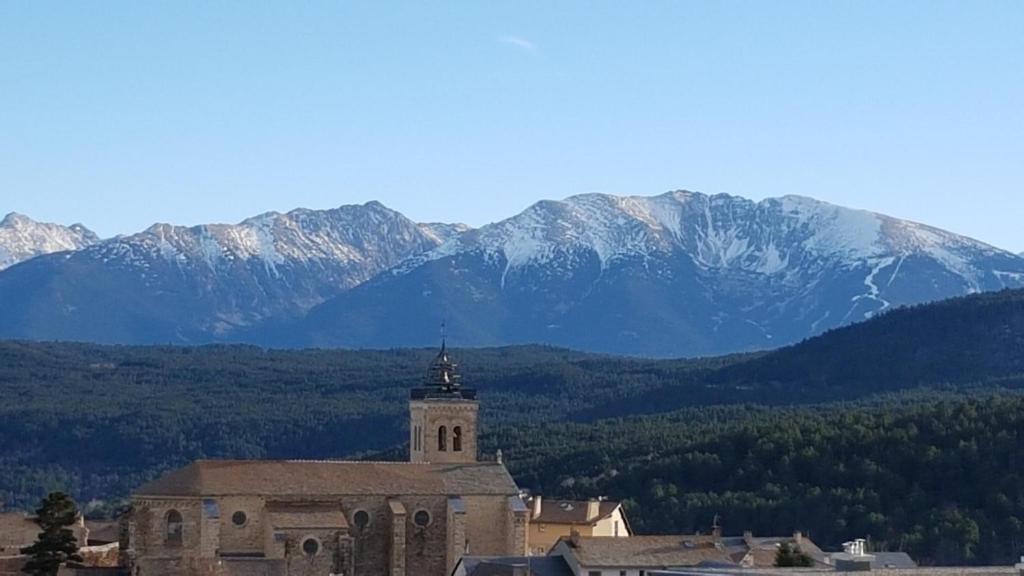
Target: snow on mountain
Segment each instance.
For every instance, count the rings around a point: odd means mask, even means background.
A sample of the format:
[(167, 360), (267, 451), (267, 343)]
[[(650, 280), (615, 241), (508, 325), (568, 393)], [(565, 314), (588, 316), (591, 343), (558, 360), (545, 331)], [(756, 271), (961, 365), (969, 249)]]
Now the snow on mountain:
[[(237, 341), (286, 346), (306, 345), (384, 347), (431, 344), (442, 318), (463, 346), (540, 342), (593, 351), (660, 356), (706, 355), (779, 346), (901, 306), (977, 292), (1024, 286), (1024, 258), (966, 237), (917, 223), (795, 196), (752, 201), (741, 197), (678, 191), (651, 197), (590, 194), (537, 203), (515, 216), (477, 229), (455, 224), (418, 224), (376, 202), (321, 211), (303, 209), (258, 215), (239, 223), (185, 227), (159, 223), (142, 232), (96, 243), (94, 234), (84, 247), (60, 243), (56, 232), (33, 246), (72, 251), (38, 256), (0, 273), (0, 336), (132, 343)], [(20, 227), (12, 215), (0, 230)]]
[[(401, 263), (384, 276), (313, 309), (300, 330), (313, 335), (307, 343), (369, 346), (427, 343), (408, 339), (395, 340), (389, 326), (419, 326), (428, 334), (438, 314), (448, 315), (452, 332), (465, 331), (467, 345), (542, 341), (590, 350), (665, 355), (709, 354), (773, 346), (793, 341), (900, 306), (980, 291), (1024, 286), (1024, 259), (981, 242), (924, 225), (797, 196), (753, 201), (740, 197), (679, 191), (650, 197), (585, 194), (558, 201), (541, 201), (511, 218), (457, 235), (437, 248)], [(368, 332), (339, 334), (332, 326), (368, 327)], [(460, 310), (466, 310), (465, 325), (458, 326)]]
[(39, 255), (78, 249), (99, 242), (97, 235), (80, 224), (75, 224), (69, 227), (56, 224), (37, 222), (26, 216), (11, 212), (0, 223), (0, 270), (4, 269)]
[[(104, 341), (195, 342), (228, 338), (232, 332), (258, 321), (297, 315), (326, 299), (363, 282), (405, 259), (438, 246), (448, 229), (440, 226), (426, 229), (377, 202), (328, 210), (297, 209), (285, 214), (266, 213), (233, 225), (213, 224), (188, 227), (157, 223), (141, 233), (117, 237), (56, 258), (41, 260), (33, 267), (0, 275), (0, 299), (22, 305), (8, 310), (7, 322), (0, 312), (0, 332), (26, 337), (73, 338)], [(32, 288), (41, 278), (47, 288), (44, 292)]]
[(426, 261), (469, 250), (482, 250), (490, 259), (502, 258), (508, 269), (529, 265), (543, 266), (559, 254), (580, 250), (593, 251), (605, 269), (619, 259), (682, 251), (704, 269), (732, 269), (774, 276), (806, 271), (807, 264), (841, 263), (850, 266), (871, 263), (898, 266), (901, 259), (917, 255), (932, 258), (958, 274), (976, 288), (987, 271), (973, 264), (979, 256), (1014, 257), (1009, 252), (939, 229), (870, 212), (840, 207), (806, 197), (788, 196), (755, 202), (740, 197), (679, 191), (652, 197), (622, 197), (600, 194), (574, 196), (562, 201), (542, 201), (510, 219), (458, 236), (452, 242), (402, 265), (402, 271)]

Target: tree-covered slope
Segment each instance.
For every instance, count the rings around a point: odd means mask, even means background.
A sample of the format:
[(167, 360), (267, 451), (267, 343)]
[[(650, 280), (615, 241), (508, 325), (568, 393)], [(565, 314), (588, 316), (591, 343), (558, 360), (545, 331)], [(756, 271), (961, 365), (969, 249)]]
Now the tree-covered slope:
[(717, 514), (727, 533), (784, 533), (801, 529), (822, 546), (834, 547), (852, 538), (868, 537), (877, 550), (904, 550), (926, 564), (1008, 564), (1020, 557), (1024, 536), (1024, 397), (1016, 393), (975, 392), (971, 395), (946, 391), (885, 396), (866, 403), (818, 405), (782, 408), (728, 407), (689, 409), (672, 414), (586, 423), (556, 423), (525, 430), (503, 426), (492, 439), (501, 442), (518, 482), (545, 494), (581, 498), (601, 495), (626, 501), (633, 529), (649, 533), (689, 533), (708, 530)]
[[(713, 508), (757, 529), (802, 524), (804, 516), (792, 516), (794, 509), (835, 510), (830, 519), (856, 522), (849, 527), (808, 524), (823, 541), (868, 534), (899, 546), (915, 547), (916, 522), (930, 530), (937, 518), (921, 514), (927, 505), (944, 511), (940, 489), (921, 475), (926, 467), (971, 465), (991, 478), (969, 477), (951, 468), (937, 477), (991, 491), (1006, 479), (1004, 494), (1016, 506), (1017, 477), (993, 473), (1015, 457), (1016, 423), (1001, 403), (981, 420), (957, 410), (931, 413), (928, 397), (910, 412), (894, 412), (884, 405), (859, 408), (848, 416), (846, 405), (798, 410), (795, 406), (864, 398), (874, 394), (928, 386), (948, 389), (1017, 388), (1024, 383), (1022, 324), (1024, 294), (1017, 292), (980, 295), (895, 312), (770, 353), (692, 360), (652, 360), (594, 355), (541, 346), (457, 350), (466, 384), (480, 389), (486, 447), (504, 449), (520, 480), (552, 494), (595, 491), (636, 499), (635, 522), (648, 530), (696, 529)], [(406, 437), (408, 389), (421, 382), (434, 350), (267, 350), (248, 346), (137, 347), (58, 343), (0, 342), (0, 502), (28, 508), (51, 488), (67, 489), (81, 500), (117, 498), (162, 471), (200, 457), (329, 458), (384, 450), (397, 456)], [(997, 451), (978, 453), (978, 460), (933, 459), (906, 470), (888, 459), (875, 477), (849, 471), (883, 463), (883, 455), (916, 457), (962, 443), (1001, 442)], [(900, 503), (854, 487), (859, 479), (917, 500), (907, 490), (917, 482), (928, 495), (918, 507), (879, 524), (864, 524), (861, 512)], [(932, 426), (934, 435), (889, 436), (895, 417), (903, 428)], [(949, 500), (956, 510), (980, 506), (977, 495)], [(656, 483), (677, 485), (664, 507)], [(761, 436), (770, 439), (772, 450), (756, 443)], [(972, 516), (980, 531), (988, 524)], [(682, 492), (713, 495), (679, 497)], [(1004, 554), (1003, 547), (983, 554)]]

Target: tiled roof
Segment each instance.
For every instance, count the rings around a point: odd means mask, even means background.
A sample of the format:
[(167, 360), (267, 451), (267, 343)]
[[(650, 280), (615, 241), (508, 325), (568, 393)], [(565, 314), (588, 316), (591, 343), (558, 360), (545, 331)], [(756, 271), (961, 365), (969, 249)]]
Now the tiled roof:
[[(745, 560), (752, 561), (752, 567), (773, 567), (778, 546), (783, 542), (794, 543), (794, 537), (718, 537), (711, 535), (673, 535), (669, 536), (632, 536), (628, 538), (598, 537), (580, 537), (576, 546), (570, 547), (582, 566), (607, 567), (662, 568), (697, 566), (740, 566)], [(824, 566), (825, 555), (808, 537), (802, 537), (800, 545), (801, 550), (813, 558), (819, 566)], [(570, 538), (562, 538), (561, 543), (570, 544)]]
[(483, 557), (465, 556), (462, 560), (466, 576), (514, 576), (516, 567), (528, 567), (530, 576), (572, 576), (572, 571), (563, 558), (559, 556), (515, 557)]
[(88, 540), (91, 542), (118, 542), (120, 534), (120, 526), (118, 521), (100, 521), (86, 520), (86, 526), (88, 529)]
[(727, 549), (714, 546), (711, 537), (658, 536), (632, 536), (627, 538), (607, 537), (580, 537), (576, 546), (571, 546), (569, 538), (562, 538), (560, 542), (569, 546), (580, 565), (587, 568), (594, 567), (626, 567), (652, 569), (682, 566), (695, 566), (708, 563), (723, 564), (734, 564)]
[(519, 492), (506, 468), (499, 463), (443, 464), (391, 462), (323, 461), (227, 460), (199, 460), (143, 485), (134, 492), (135, 496), (169, 496), (173, 497), (239, 495), (296, 496), (385, 495), (513, 495)]
[(588, 521), (587, 517), (588, 501), (554, 500), (541, 499), (541, 512), (539, 516), (531, 520), (531, 522), (555, 524), (584, 524), (591, 523), (609, 516), (619, 507), (619, 502), (605, 501), (600, 502), (597, 517)]

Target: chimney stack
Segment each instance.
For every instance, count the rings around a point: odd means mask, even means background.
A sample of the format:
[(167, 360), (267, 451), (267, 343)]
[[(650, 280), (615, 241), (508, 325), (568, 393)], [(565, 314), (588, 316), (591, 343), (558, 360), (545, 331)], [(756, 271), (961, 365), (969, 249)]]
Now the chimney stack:
[(586, 520), (589, 522), (593, 521), (597, 519), (599, 515), (600, 505), (600, 501), (596, 499), (590, 499), (587, 503), (587, 513)]
[(536, 519), (541, 515), (542, 509), (542, 496), (539, 494), (533, 496), (531, 501), (532, 507), (532, 519)]
[(795, 531), (793, 535), (793, 539), (795, 544), (799, 547), (802, 543), (802, 536), (803, 536), (801, 531)]
[(581, 536), (579, 531), (573, 528), (570, 533), (570, 545), (575, 548), (578, 548), (580, 544), (580, 540)]

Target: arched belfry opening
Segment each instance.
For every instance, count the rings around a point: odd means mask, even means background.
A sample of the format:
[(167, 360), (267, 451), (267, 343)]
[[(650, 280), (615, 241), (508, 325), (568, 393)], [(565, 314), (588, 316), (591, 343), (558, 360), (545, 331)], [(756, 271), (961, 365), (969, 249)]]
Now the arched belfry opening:
[(443, 334), (440, 348), (429, 365), (422, 385), (410, 390), (410, 462), (475, 462), (477, 458), (477, 445), (476, 440), (478, 405), (476, 390), (464, 386), (457, 364), (447, 346), (447, 336)]

